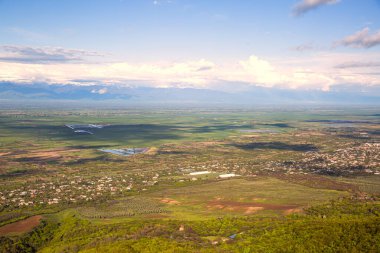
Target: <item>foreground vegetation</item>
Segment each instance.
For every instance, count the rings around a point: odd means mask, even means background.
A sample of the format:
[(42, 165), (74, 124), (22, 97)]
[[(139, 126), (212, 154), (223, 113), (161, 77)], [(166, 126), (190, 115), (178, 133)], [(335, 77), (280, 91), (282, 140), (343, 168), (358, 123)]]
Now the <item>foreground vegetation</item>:
[(253, 216), (239, 217), (229, 217), (196, 221), (163, 220), (159, 219), (148, 220), (136, 219), (126, 222), (98, 223), (79, 218), (75, 211), (67, 211), (48, 218), (33, 231), (16, 239), (2, 238), (2, 252), (33, 252), (38, 249), (42, 252), (155, 252), (159, 251), (168, 252), (212, 252), (218, 251), (262, 252), (377, 252), (380, 246), (380, 203), (375, 201), (371, 202), (365, 202), (356, 200), (342, 199), (307, 209), (305, 215), (294, 215), (281, 218), (258, 217)]

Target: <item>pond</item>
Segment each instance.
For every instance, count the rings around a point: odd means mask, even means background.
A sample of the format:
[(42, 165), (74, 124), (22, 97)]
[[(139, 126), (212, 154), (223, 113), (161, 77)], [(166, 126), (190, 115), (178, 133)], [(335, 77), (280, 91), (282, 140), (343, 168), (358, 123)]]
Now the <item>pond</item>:
[(125, 156), (129, 156), (139, 154), (141, 154), (146, 152), (150, 149), (148, 148), (128, 148), (124, 149), (99, 149), (99, 151), (100, 151), (117, 155)]

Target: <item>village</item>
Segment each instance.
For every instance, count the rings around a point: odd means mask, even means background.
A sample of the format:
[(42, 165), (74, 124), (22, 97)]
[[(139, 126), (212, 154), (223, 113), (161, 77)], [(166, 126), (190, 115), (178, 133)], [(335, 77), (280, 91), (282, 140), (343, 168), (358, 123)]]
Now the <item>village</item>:
[(311, 173), (336, 176), (347, 175), (352, 175), (371, 174), (380, 175), (380, 143), (364, 143), (364, 144), (354, 147), (343, 149), (339, 149), (332, 153), (308, 152), (305, 153), (303, 159), (297, 161), (291, 160), (287, 161), (270, 163), (269, 167), (265, 170), (274, 171), (282, 170), (289, 174), (296, 174)]
[[(87, 178), (79, 176), (70, 177), (65, 174), (48, 181), (38, 180), (36, 182), (25, 184), (20, 187), (14, 188), (10, 190), (2, 190), (0, 193), (0, 204), (2, 209), (16, 209), (24, 207), (31, 207), (61, 204), (66, 205), (70, 204), (96, 201), (107, 198), (123, 197), (136, 192), (145, 191), (150, 187), (158, 184), (161, 175), (157, 172), (152, 175), (146, 175), (142, 173), (132, 174), (106, 176), (99, 178)], [(207, 171), (206, 173), (185, 174), (181, 173), (174, 179), (169, 180), (173, 182), (195, 181), (199, 178), (194, 176), (212, 173)], [(223, 179), (239, 176), (233, 173), (228, 174), (220, 174), (218, 178)], [(173, 175), (170, 171), (168, 175)]]
[(202, 180), (227, 180), (231, 178), (240, 176), (249, 177), (264, 176), (268, 174), (307, 174), (340, 175), (369, 174), (380, 175), (380, 143), (365, 143), (359, 146), (343, 149), (339, 149), (331, 153), (305, 152), (302, 159), (298, 160), (274, 161), (269, 161), (258, 169), (254, 169), (248, 161), (232, 162), (222, 162), (204, 163), (185, 166), (178, 166), (161, 170), (140, 170), (139, 172), (119, 174), (107, 176), (73, 176), (69, 174), (61, 174), (53, 179), (46, 180), (40, 179), (16, 187), (4, 189), (0, 192), (0, 202), (2, 209), (15, 209), (23, 207), (29, 207), (55, 205), (69, 205), (96, 201), (110, 197), (115, 198), (143, 192), (155, 185), (162, 183), (169, 184)]

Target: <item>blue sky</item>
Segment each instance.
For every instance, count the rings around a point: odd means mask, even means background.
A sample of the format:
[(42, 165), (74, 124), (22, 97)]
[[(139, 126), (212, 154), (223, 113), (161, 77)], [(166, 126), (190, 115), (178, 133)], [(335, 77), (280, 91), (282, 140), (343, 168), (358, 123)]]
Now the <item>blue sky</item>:
[(52, 83), (73, 82), (84, 79), (111, 84), (137, 81), (147, 85), (165, 87), (211, 87), (217, 89), (220, 83), (241, 82), (248, 85), (279, 86), (298, 88), (328, 89), (333, 85), (380, 85), (380, 5), (380, 0), (251, 0), (70, 0), (0, 0), (0, 79), (23, 82), (44, 81)]

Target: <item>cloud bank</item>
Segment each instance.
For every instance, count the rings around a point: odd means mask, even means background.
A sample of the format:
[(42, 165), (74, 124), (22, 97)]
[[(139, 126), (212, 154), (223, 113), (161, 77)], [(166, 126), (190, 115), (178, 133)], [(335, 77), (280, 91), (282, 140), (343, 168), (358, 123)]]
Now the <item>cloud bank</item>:
[(358, 68), (378, 67), (380, 67), (380, 61), (376, 61), (378, 62), (349, 62), (336, 65), (335, 68), (341, 69)]
[(21, 46), (8, 45), (6, 46), (0, 46), (0, 61), (5, 62), (27, 63), (32, 64), (41, 64), (60, 63), (64, 63), (79, 62), (84, 61), (86, 57), (101, 56), (99, 53), (82, 50), (73, 49), (69, 49), (50, 47), (41, 48)]
[[(86, 57), (98, 56), (98, 53), (72, 49), (20, 47), (12, 46), (2, 46), (3, 53), (0, 53), (0, 81), (25, 82), (69, 83), (79, 85), (102, 84), (120, 84), (159, 87), (177, 87), (225, 89), (220, 83), (230, 84), (229, 90), (234, 90), (233, 83), (241, 83), (266, 87), (279, 87), (295, 89), (308, 89), (329, 90), (331, 86), (341, 84), (380, 85), (380, 80), (376, 75), (370, 74), (378, 72), (380, 53), (374, 53), (319, 53), (293, 58), (289, 57), (269, 58), (263, 58), (256, 55), (252, 55), (245, 59), (234, 61), (219, 63), (204, 59), (178, 62), (155, 62), (137, 63), (122, 61), (101, 63), (85, 60)], [(364, 73), (358, 74), (355, 68), (364, 68), (368, 74)], [(106, 91), (93, 91), (97, 92), (108, 92)]]
[(293, 51), (300, 52), (313, 51), (318, 49), (314, 44), (310, 43), (304, 43), (306, 44), (301, 44), (291, 48), (289, 48)]
[(380, 45), (380, 30), (372, 34), (370, 34), (370, 29), (367, 27), (353, 34), (346, 37), (340, 41), (337, 42), (336, 45), (348, 46), (352, 47), (361, 48), (369, 48)]
[(341, 0), (303, 0), (295, 5), (293, 8), (293, 15), (298, 16), (299, 16), (307, 12), (315, 9), (323, 5), (330, 4), (335, 4), (339, 2)]

